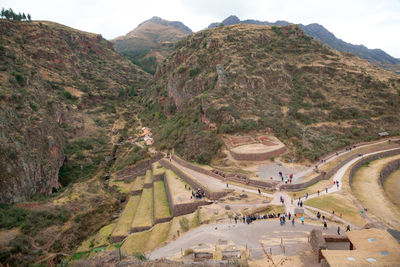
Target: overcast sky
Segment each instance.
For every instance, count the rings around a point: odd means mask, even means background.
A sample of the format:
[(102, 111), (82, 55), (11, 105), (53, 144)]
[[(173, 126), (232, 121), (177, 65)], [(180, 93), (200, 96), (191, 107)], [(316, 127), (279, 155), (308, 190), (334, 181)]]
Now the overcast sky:
[(230, 15), (236, 15), (241, 19), (255, 19), (273, 22), (277, 20), (284, 20), (295, 23), (320, 23), (339, 38), (354, 44), (363, 44), (369, 48), (380, 48), (395, 57), (400, 58), (400, 0), (337, 0), (333, 1), (303, 0), (197, 0), (115, 0), (111, 1), (101, 0), (1, 0), (0, 7), (11, 8), (15, 11), (20, 12), (31, 13), (33, 20), (49, 20), (82, 30), (101, 34), (108, 40), (127, 33), (140, 23), (154, 16), (158, 16), (164, 19), (181, 21), (194, 31), (203, 29), (213, 22), (218, 22)]

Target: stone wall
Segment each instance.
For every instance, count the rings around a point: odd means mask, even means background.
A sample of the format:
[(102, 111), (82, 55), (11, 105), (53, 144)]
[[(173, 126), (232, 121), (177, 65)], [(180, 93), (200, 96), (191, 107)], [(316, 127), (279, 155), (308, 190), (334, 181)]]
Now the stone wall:
[(322, 232), (321, 230), (313, 229), (310, 233), (310, 239), (309, 239), (312, 249), (312, 251), (315, 256), (318, 260), (320, 263), (322, 258), (323, 260), (323, 256), (321, 252), (322, 249), (326, 249), (327, 247), (326, 241), (325, 240), (322, 234)]
[(349, 184), (351, 185), (353, 177), (356, 171), (360, 168), (366, 163), (372, 161), (382, 158), (396, 155), (400, 154), (400, 148), (395, 150), (380, 153), (373, 155), (365, 157), (361, 160), (356, 163), (351, 169), (349, 179)]
[[(360, 157), (358, 153), (353, 155), (341, 162), (331, 170), (327, 173), (323, 172), (316, 177), (308, 181), (303, 183), (293, 184), (284, 184), (279, 186), (280, 190), (293, 191), (303, 190), (307, 187), (321, 180), (326, 180), (330, 178), (341, 168), (346, 164), (352, 160), (356, 158)], [(368, 151), (367, 150), (366, 154), (371, 153), (376, 151), (376, 149), (372, 149)], [(383, 148), (379, 148), (377, 149), (381, 149)]]
[(382, 186), (386, 178), (393, 172), (399, 169), (400, 169), (400, 159), (387, 163), (384, 168), (381, 170), (379, 180)]
[(286, 147), (283, 147), (276, 150), (271, 151), (262, 153), (254, 153), (250, 154), (244, 153), (237, 153), (231, 150), (229, 150), (229, 151), (234, 159), (236, 160), (249, 161), (261, 161), (268, 160), (272, 157), (276, 157), (282, 154), (286, 151)]
[(164, 167), (172, 170), (193, 188), (198, 188), (203, 190), (208, 198), (212, 200), (217, 200), (222, 197), (223, 197), (234, 190), (214, 191), (212, 191), (197, 181), (193, 179), (188, 175), (173, 165), (168, 161), (164, 159), (162, 159), (161, 161), (160, 159), (160, 164), (164, 166)]
[(140, 162), (133, 167), (129, 167), (116, 173), (117, 176), (116, 181), (123, 181), (127, 179), (132, 179), (138, 176), (140, 176), (145, 175), (147, 170), (151, 170), (152, 166), (153, 163), (159, 160), (163, 157), (161, 153), (157, 155), (148, 160), (144, 160)]
[(230, 181), (244, 184), (263, 188), (268, 189), (274, 189), (276, 186), (277, 182), (269, 181), (262, 181), (258, 180), (250, 179), (245, 175), (242, 174), (226, 173), (223, 172), (218, 170), (214, 170), (210, 171), (198, 166), (194, 165), (182, 160), (179, 158), (173, 155), (172, 157), (174, 161), (175, 161), (179, 164), (185, 167), (206, 175), (210, 176), (225, 182)]
[(206, 201), (196, 201), (191, 203), (187, 203), (175, 204), (172, 197), (169, 187), (168, 181), (166, 178), (166, 176), (164, 172), (161, 176), (164, 181), (166, 189), (168, 201), (171, 213), (173, 217), (179, 216), (191, 213), (193, 212), (200, 206), (212, 204), (212, 202)]

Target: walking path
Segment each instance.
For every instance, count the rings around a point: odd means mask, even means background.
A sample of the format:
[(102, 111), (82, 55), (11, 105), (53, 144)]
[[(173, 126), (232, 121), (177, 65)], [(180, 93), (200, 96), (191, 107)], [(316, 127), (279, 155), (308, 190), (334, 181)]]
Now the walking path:
[[(224, 223), (201, 226), (192, 230), (169, 244), (154, 251), (149, 255), (149, 259), (159, 259), (164, 257), (179, 256), (181, 252), (188, 248), (195, 248), (200, 249), (208, 248), (214, 250), (216, 244), (221, 240), (230, 240), (238, 246), (246, 247), (250, 250), (250, 254), (253, 259), (261, 259), (265, 257), (259, 242), (264, 242), (267, 251), (270, 247), (273, 254), (282, 254), (281, 241), (281, 237), (285, 245), (285, 255), (290, 256), (297, 255), (301, 252), (310, 249), (308, 238), (309, 232), (313, 229), (319, 228), (322, 230), (322, 226), (318, 226), (310, 224), (301, 224), (298, 219), (293, 227), (288, 221), (285, 225), (280, 226), (279, 220), (257, 220), (250, 224), (246, 224), (241, 222), (236, 223)], [(331, 234), (336, 234), (337, 224), (330, 224), (327, 229), (323, 231)]]

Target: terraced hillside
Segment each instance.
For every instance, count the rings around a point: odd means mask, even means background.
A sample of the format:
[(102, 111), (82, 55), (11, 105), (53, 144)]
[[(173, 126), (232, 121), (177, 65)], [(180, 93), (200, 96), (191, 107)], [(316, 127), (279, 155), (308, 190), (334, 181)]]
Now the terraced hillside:
[(292, 25), (282, 27), (246, 25), (241, 24), (200, 31), (178, 42), (172, 55), (160, 65), (156, 74), (157, 82), (148, 93), (145, 111), (139, 116), (145, 123), (153, 126), (156, 140), (160, 148), (173, 148), (183, 158), (207, 164), (212, 158), (224, 156), (219, 153), (222, 143), (218, 134), (255, 131), (262, 132), (270, 132), (284, 142), (289, 149), (286, 158), (301, 160), (305, 159), (314, 160), (328, 152), (356, 141), (375, 139), (378, 132), (385, 130), (393, 134), (399, 134), (400, 76), (378, 68), (350, 54), (343, 54), (312, 40), (298, 26)]

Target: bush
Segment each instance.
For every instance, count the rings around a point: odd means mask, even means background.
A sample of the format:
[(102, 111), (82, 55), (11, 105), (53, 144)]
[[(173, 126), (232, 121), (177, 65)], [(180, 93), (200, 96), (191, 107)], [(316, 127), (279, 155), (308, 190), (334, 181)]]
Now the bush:
[(20, 86), (24, 86), (25, 84), (25, 83), (24, 79), (23, 74), (22, 74), (18, 72), (12, 72), (12, 76), (13, 75)]
[(185, 232), (189, 230), (189, 222), (187, 218), (185, 217), (184, 217), (180, 219), (179, 222), (180, 225), (182, 230), (184, 231), (182, 232)]
[(282, 34), (281, 29), (281, 28), (276, 26), (272, 26), (271, 29), (274, 33), (275, 32), (276, 35), (280, 36)]
[(72, 94), (70, 92), (66, 91), (63, 92), (65, 98), (68, 99), (72, 99)]
[(200, 70), (196, 67), (194, 68), (189, 69), (189, 73), (190, 77), (193, 77), (197, 75), (199, 71)]
[(181, 73), (185, 71), (186, 69), (184, 66), (180, 65), (177, 70), (178, 73)]

